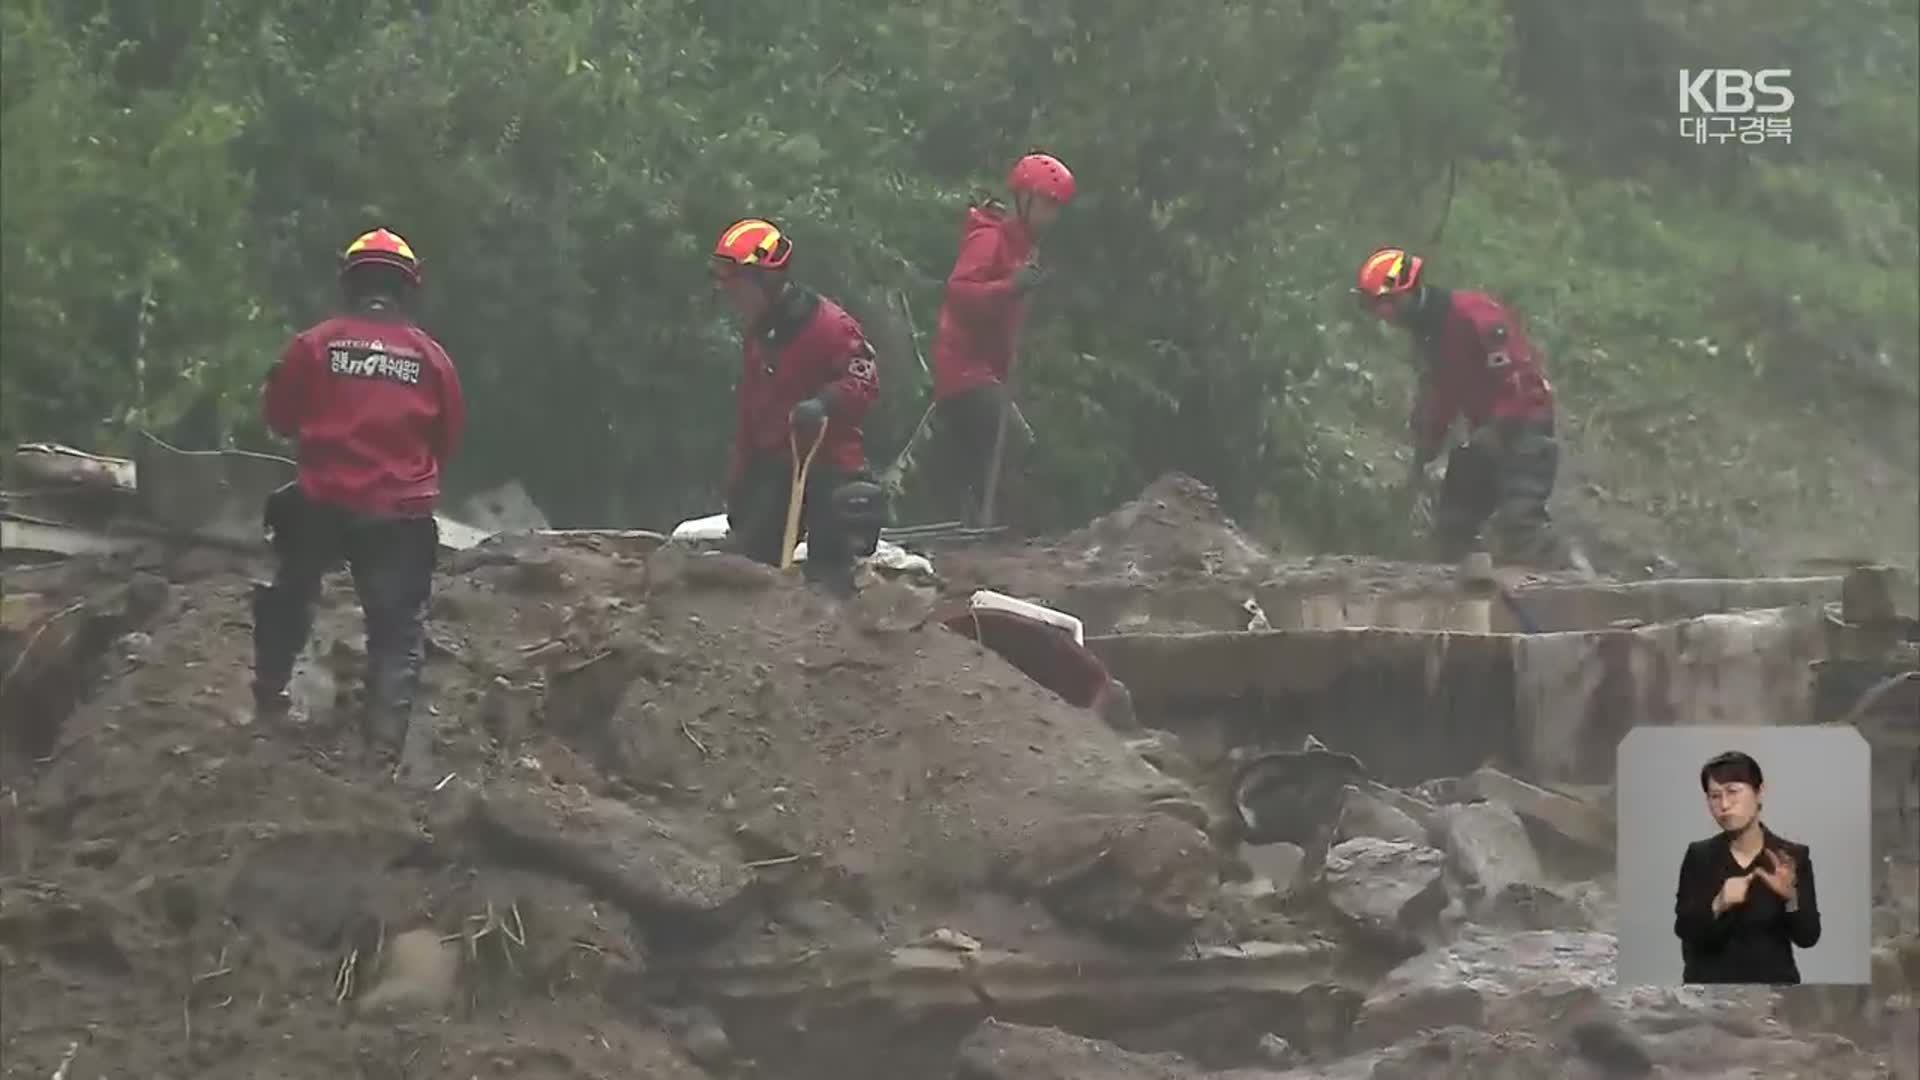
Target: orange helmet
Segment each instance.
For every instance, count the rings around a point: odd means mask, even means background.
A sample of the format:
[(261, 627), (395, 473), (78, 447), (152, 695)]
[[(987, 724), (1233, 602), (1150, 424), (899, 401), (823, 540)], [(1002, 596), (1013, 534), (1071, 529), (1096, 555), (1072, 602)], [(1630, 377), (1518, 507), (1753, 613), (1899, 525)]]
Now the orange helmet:
[(1422, 263), (1420, 258), (1397, 248), (1383, 248), (1368, 256), (1360, 268), (1354, 292), (1363, 299), (1369, 300), (1411, 292), (1418, 284)]
[(740, 220), (727, 228), (720, 236), (713, 252), (713, 258), (732, 267), (749, 267), (771, 271), (785, 270), (792, 256), (793, 246), (778, 227), (766, 220), (750, 218)]
[(396, 233), (384, 228), (378, 228), (358, 236), (346, 249), (341, 256), (341, 270), (343, 274), (359, 266), (373, 264), (392, 266), (400, 270), (411, 283), (418, 285), (421, 279), (420, 261), (407, 241)]
[(1008, 190), (1017, 193), (1031, 193), (1045, 196), (1063, 205), (1071, 201), (1076, 189), (1076, 182), (1070, 170), (1056, 157), (1039, 151), (1033, 151), (1019, 159), (1011, 169), (1007, 182)]

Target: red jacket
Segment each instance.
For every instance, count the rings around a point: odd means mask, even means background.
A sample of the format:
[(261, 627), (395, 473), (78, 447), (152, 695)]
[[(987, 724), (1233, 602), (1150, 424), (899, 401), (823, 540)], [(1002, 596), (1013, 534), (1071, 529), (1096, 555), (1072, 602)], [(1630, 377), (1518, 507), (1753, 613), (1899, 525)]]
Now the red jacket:
[(1486, 294), (1468, 291), (1451, 292), (1437, 332), (1415, 338), (1423, 358), (1421, 389), (1410, 420), (1416, 447), (1430, 455), (1437, 452), (1454, 418), (1463, 414), (1471, 428), (1478, 428), (1496, 420), (1551, 421), (1554, 415), (1553, 393), (1535, 349), (1516, 320), (1502, 305)]
[(825, 394), (830, 398), (829, 423), (817, 457), (850, 472), (865, 467), (862, 422), (879, 391), (876, 356), (857, 320), (832, 301), (797, 287), (789, 287), (759, 327), (744, 338), (742, 377), (736, 388), (737, 427), (726, 490), (733, 492), (751, 456), (768, 453), (790, 454), (791, 410), (802, 401)]
[(1027, 299), (1013, 287), (1014, 274), (1027, 262), (1033, 244), (1023, 224), (995, 204), (968, 209), (961, 248), (947, 283), (933, 347), (935, 400), (941, 400), (979, 386), (1006, 380), (1026, 317)]
[(266, 424), (277, 434), (297, 439), (300, 487), (311, 500), (383, 517), (431, 514), (440, 494), (440, 469), (458, 447), (465, 421), (463, 398), (453, 364), (439, 343), (412, 323), (357, 314), (332, 318), (294, 336), (267, 380), (264, 397)]

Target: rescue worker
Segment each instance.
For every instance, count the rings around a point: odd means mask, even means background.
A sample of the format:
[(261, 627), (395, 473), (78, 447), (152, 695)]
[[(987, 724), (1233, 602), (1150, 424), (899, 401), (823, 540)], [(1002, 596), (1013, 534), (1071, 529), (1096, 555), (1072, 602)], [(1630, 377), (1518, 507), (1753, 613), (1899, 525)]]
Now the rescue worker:
[(348, 565), (365, 619), (366, 653), (364, 734), (376, 754), (395, 765), (405, 744), (424, 659), (424, 616), (439, 546), (435, 512), (442, 470), (463, 437), (464, 403), (453, 363), (438, 342), (413, 322), (407, 310), (421, 283), (421, 262), (403, 237), (381, 227), (357, 237), (342, 254), (339, 277), (347, 311), (296, 335), (269, 376), (263, 398), (268, 428), (298, 442), (299, 479), (270, 496), (265, 513), (278, 565), (272, 585), (254, 587), (255, 701), (263, 715), (284, 714), (290, 706), (287, 688), (297, 657), (307, 642), (323, 576), (343, 561)]
[[(1035, 151), (1017, 160), (1005, 182), (1013, 202), (1012, 213), (997, 199), (978, 200), (967, 210), (961, 247), (946, 286), (934, 343), (934, 389), (940, 482), (957, 502), (958, 517), (969, 526), (979, 522), (1003, 409), (1009, 409), (1000, 483), (1003, 489), (1022, 474), (1033, 433), (1010, 399), (1008, 385), (1032, 292), (1048, 279), (1038, 260), (1039, 243), (1073, 197), (1076, 185), (1072, 173), (1055, 156)], [(995, 500), (1017, 508), (1020, 497), (999, 498)]]
[(1535, 349), (1516, 318), (1495, 299), (1481, 292), (1443, 289), (1423, 279), (1421, 258), (1399, 248), (1383, 248), (1369, 255), (1360, 267), (1354, 292), (1367, 312), (1410, 331), (1420, 382), (1410, 421), (1414, 451), (1407, 483), (1408, 494), (1416, 496), (1425, 488), (1428, 464), (1439, 455), (1456, 417), (1465, 417), (1469, 440), (1449, 453), (1433, 524), (1437, 558), (1456, 562), (1480, 547), (1482, 528), (1492, 519), (1495, 544), (1505, 560), (1543, 566), (1565, 566), (1569, 556), (1555, 536), (1547, 505), (1555, 481), (1559, 459), (1553, 391)]
[(874, 553), (886, 515), (885, 495), (868, 470), (864, 452), (862, 422), (879, 391), (877, 357), (858, 322), (835, 302), (792, 282), (788, 276), (794, 245), (781, 229), (766, 220), (749, 218), (729, 226), (719, 237), (710, 262), (715, 281), (739, 317), (743, 330), (743, 369), (736, 391), (736, 430), (726, 488), (730, 543), (735, 551), (768, 565), (779, 565), (796, 458), (818, 443), (803, 489), (800, 534), (807, 542), (804, 577), (832, 594), (845, 597), (854, 591), (854, 559)]

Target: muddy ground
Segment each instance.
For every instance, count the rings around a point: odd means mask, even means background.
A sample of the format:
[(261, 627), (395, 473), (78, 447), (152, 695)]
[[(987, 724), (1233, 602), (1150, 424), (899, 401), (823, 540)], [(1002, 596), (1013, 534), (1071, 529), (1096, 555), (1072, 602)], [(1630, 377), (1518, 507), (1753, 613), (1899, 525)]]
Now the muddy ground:
[[(1513, 815), (1444, 807), (1345, 817), (1320, 870), (1300, 871), (1301, 849), (1242, 842), (1215, 779), (1182, 769), (1177, 741), (1119, 730), (1041, 689), (993, 653), (930, 622), (932, 591), (878, 581), (844, 611), (771, 571), (729, 558), (581, 541), (499, 541), (446, 560), (436, 590), (416, 767), (394, 777), (364, 759), (352, 722), (359, 621), (344, 579), (330, 590), (290, 724), (262, 729), (248, 708), (248, 583), (266, 568), (250, 556), (172, 549), (8, 572), (8, 605), (42, 635), (8, 664), (65, 634), (76, 662), (8, 700), (0, 760), (0, 1077), (662, 1077), (1116, 1077), (1501, 1076), (1894, 1076), (1899, 1015), (1887, 1008), (1920, 974), (1913, 949), (1889, 943), (1875, 994), (1640, 992), (1611, 988), (1606, 877), (1538, 835), (1537, 879), (1493, 887), (1470, 853), (1481, 824), (1510, 839)], [(1332, 572), (1401, 586), (1445, 568), (1276, 563), (1220, 518), (1205, 489), (1176, 477), (1077, 534), (1022, 549), (948, 556), (948, 584), (1049, 597), (1087, 580), (1138, 586)], [(1154, 981), (1199, 957), (1225, 971), (1267, 955), (1259, 974)]]

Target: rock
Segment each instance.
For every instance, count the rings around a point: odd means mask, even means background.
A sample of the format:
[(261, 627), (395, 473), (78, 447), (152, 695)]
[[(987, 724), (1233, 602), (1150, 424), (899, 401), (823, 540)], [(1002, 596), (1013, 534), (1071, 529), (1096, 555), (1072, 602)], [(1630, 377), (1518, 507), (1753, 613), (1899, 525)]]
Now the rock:
[(415, 1010), (429, 1011), (444, 1009), (453, 999), (459, 966), (459, 953), (452, 944), (442, 942), (439, 934), (429, 927), (405, 931), (386, 943), (384, 965), (379, 981), (359, 1002), (364, 1012)]
[(1301, 1056), (1287, 1040), (1269, 1032), (1261, 1037), (1256, 1046), (1256, 1051), (1263, 1064), (1282, 1069), (1291, 1068), (1301, 1063)]
[(1426, 846), (1429, 840), (1426, 828), (1406, 812), (1371, 791), (1349, 784), (1344, 790), (1342, 805), (1333, 835), (1335, 843), (1364, 837)]
[(1437, 916), (1447, 899), (1442, 883), (1445, 855), (1433, 848), (1409, 842), (1363, 837), (1340, 842), (1327, 853), (1323, 874), (1329, 903), (1364, 931), (1401, 945), (1414, 942), (1416, 930)]
[(1463, 779), (1462, 790), (1472, 798), (1508, 806), (1519, 815), (1542, 824), (1560, 835), (1595, 851), (1611, 852), (1615, 845), (1615, 827), (1611, 818), (1603, 809), (1562, 794), (1544, 789), (1509, 776), (1495, 769), (1483, 767)]
[(79, 865), (97, 869), (109, 867), (119, 860), (121, 853), (120, 844), (111, 838), (97, 838), (79, 844), (74, 850), (74, 859)]
[(1169, 1054), (1146, 1055), (1125, 1051), (1111, 1044), (1069, 1034), (1053, 1029), (1021, 1026), (990, 1019), (981, 1023), (960, 1045), (953, 1080), (1204, 1080), (1203, 1074), (1180, 1057)]
[(1610, 1077), (1641, 1077), (1653, 1072), (1653, 1062), (1644, 1043), (1636, 1036), (1611, 1020), (1591, 1020), (1574, 1025), (1569, 1034), (1569, 1041), (1577, 1055)]
[(1369, 1075), (1370, 1080), (1535, 1080), (1549, 1076), (1561, 1080), (1596, 1080), (1593, 1073), (1574, 1073), (1546, 1041), (1533, 1034), (1510, 1031), (1484, 1031), (1454, 1026), (1428, 1032), (1394, 1047), (1378, 1059)]
[[(708, 552), (687, 555), (680, 569), (681, 578), (690, 586), (738, 591), (756, 591), (769, 588), (780, 580), (779, 569), (727, 552)], [(650, 565), (668, 550), (663, 550), (648, 561)]]
[(722, 834), (686, 822), (665, 822), (614, 800), (595, 797), (571, 798), (496, 787), (474, 797), (469, 816), (479, 832), (511, 858), (560, 874), (621, 904), (644, 925), (661, 924), (676, 932), (719, 931), (738, 915), (753, 876), (733, 854), (733, 844)]
[(1606, 924), (1595, 919), (1586, 903), (1554, 886), (1540, 884), (1512, 883), (1493, 894), (1481, 897), (1467, 909), (1473, 920), (1488, 926), (1521, 931), (1586, 929)]
[(1511, 886), (1536, 886), (1544, 876), (1537, 855), (1521, 821), (1512, 810), (1500, 804), (1482, 802), (1448, 807), (1440, 814), (1442, 840), (1454, 866), (1474, 892), (1476, 900), (1493, 901)]
[(1097, 814), (1065, 818), (1041, 831), (1007, 866), (1006, 882), (1018, 892), (1038, 895), (1061, 920), (1128, 942), (1169, 942), (1183, 940), (1189, 928), (1199, 921), (1216, 890), (1219, 858), (1207, 836), (1192, 825), (1167, 814), (1147, 813), (1139, 815)]
[(1306, 852), (1298, 845), (1283, 842), (1274, 844), (1244, 845), (1239, 850), (1240, 858), (1248, 865), (1257, 880), (1266, 880), (1275, 892), (1283, 895), (1291, 891), (1298, 883)]
[(936, 595), (932, 589), (920, 587), (903, 580), (883, 579), (861, 589), (851, 605), (851, 623), (863, 632), (876, 635), (898, 634), (918, 629), (930, 619), (935, 605)]
[(1722, 1035), (1780, 1033), (1780, 1025), (1766, 1019), (1774, 992), (1768, 987), (1620, 987), (1615, 981), (1616, 940), (1611, 934), (1583, 931), (1541, 931), (1501, 933), (1470, 926), (1456, 941), (1402, 963), (1379, 982), (1362, 1007), (1354, 1032), (1356, 1046), (1389, 1046), (1423, 1029), (1456, 1025), (1490, 1031), (1523, 1030), (1553, 1036), (1588, 1021), (1615, 1020), (1631, 1033), (1649, 1040), (1676, 1031), (1708, 1026)]
[(708, 1007), (695, 1006), (685, 1009), (657, 1009), (657, 1017), (661, 1023), (680, 1043), (692, 1059), (704, 1067), (711, 1069), (722, 1069), (733, 1059), (733, 1049), (730, 1040), (718, 1016)]
[(1126, 744), (1127, 748), (1138, 754), (1157, 771), (1169, 777), (1189, 783), (1200, 781), (1202, 775), (1182, 747), (1178, 736), (1163, 732), (1154, 732), (1137, 738), (1129, 739)]

